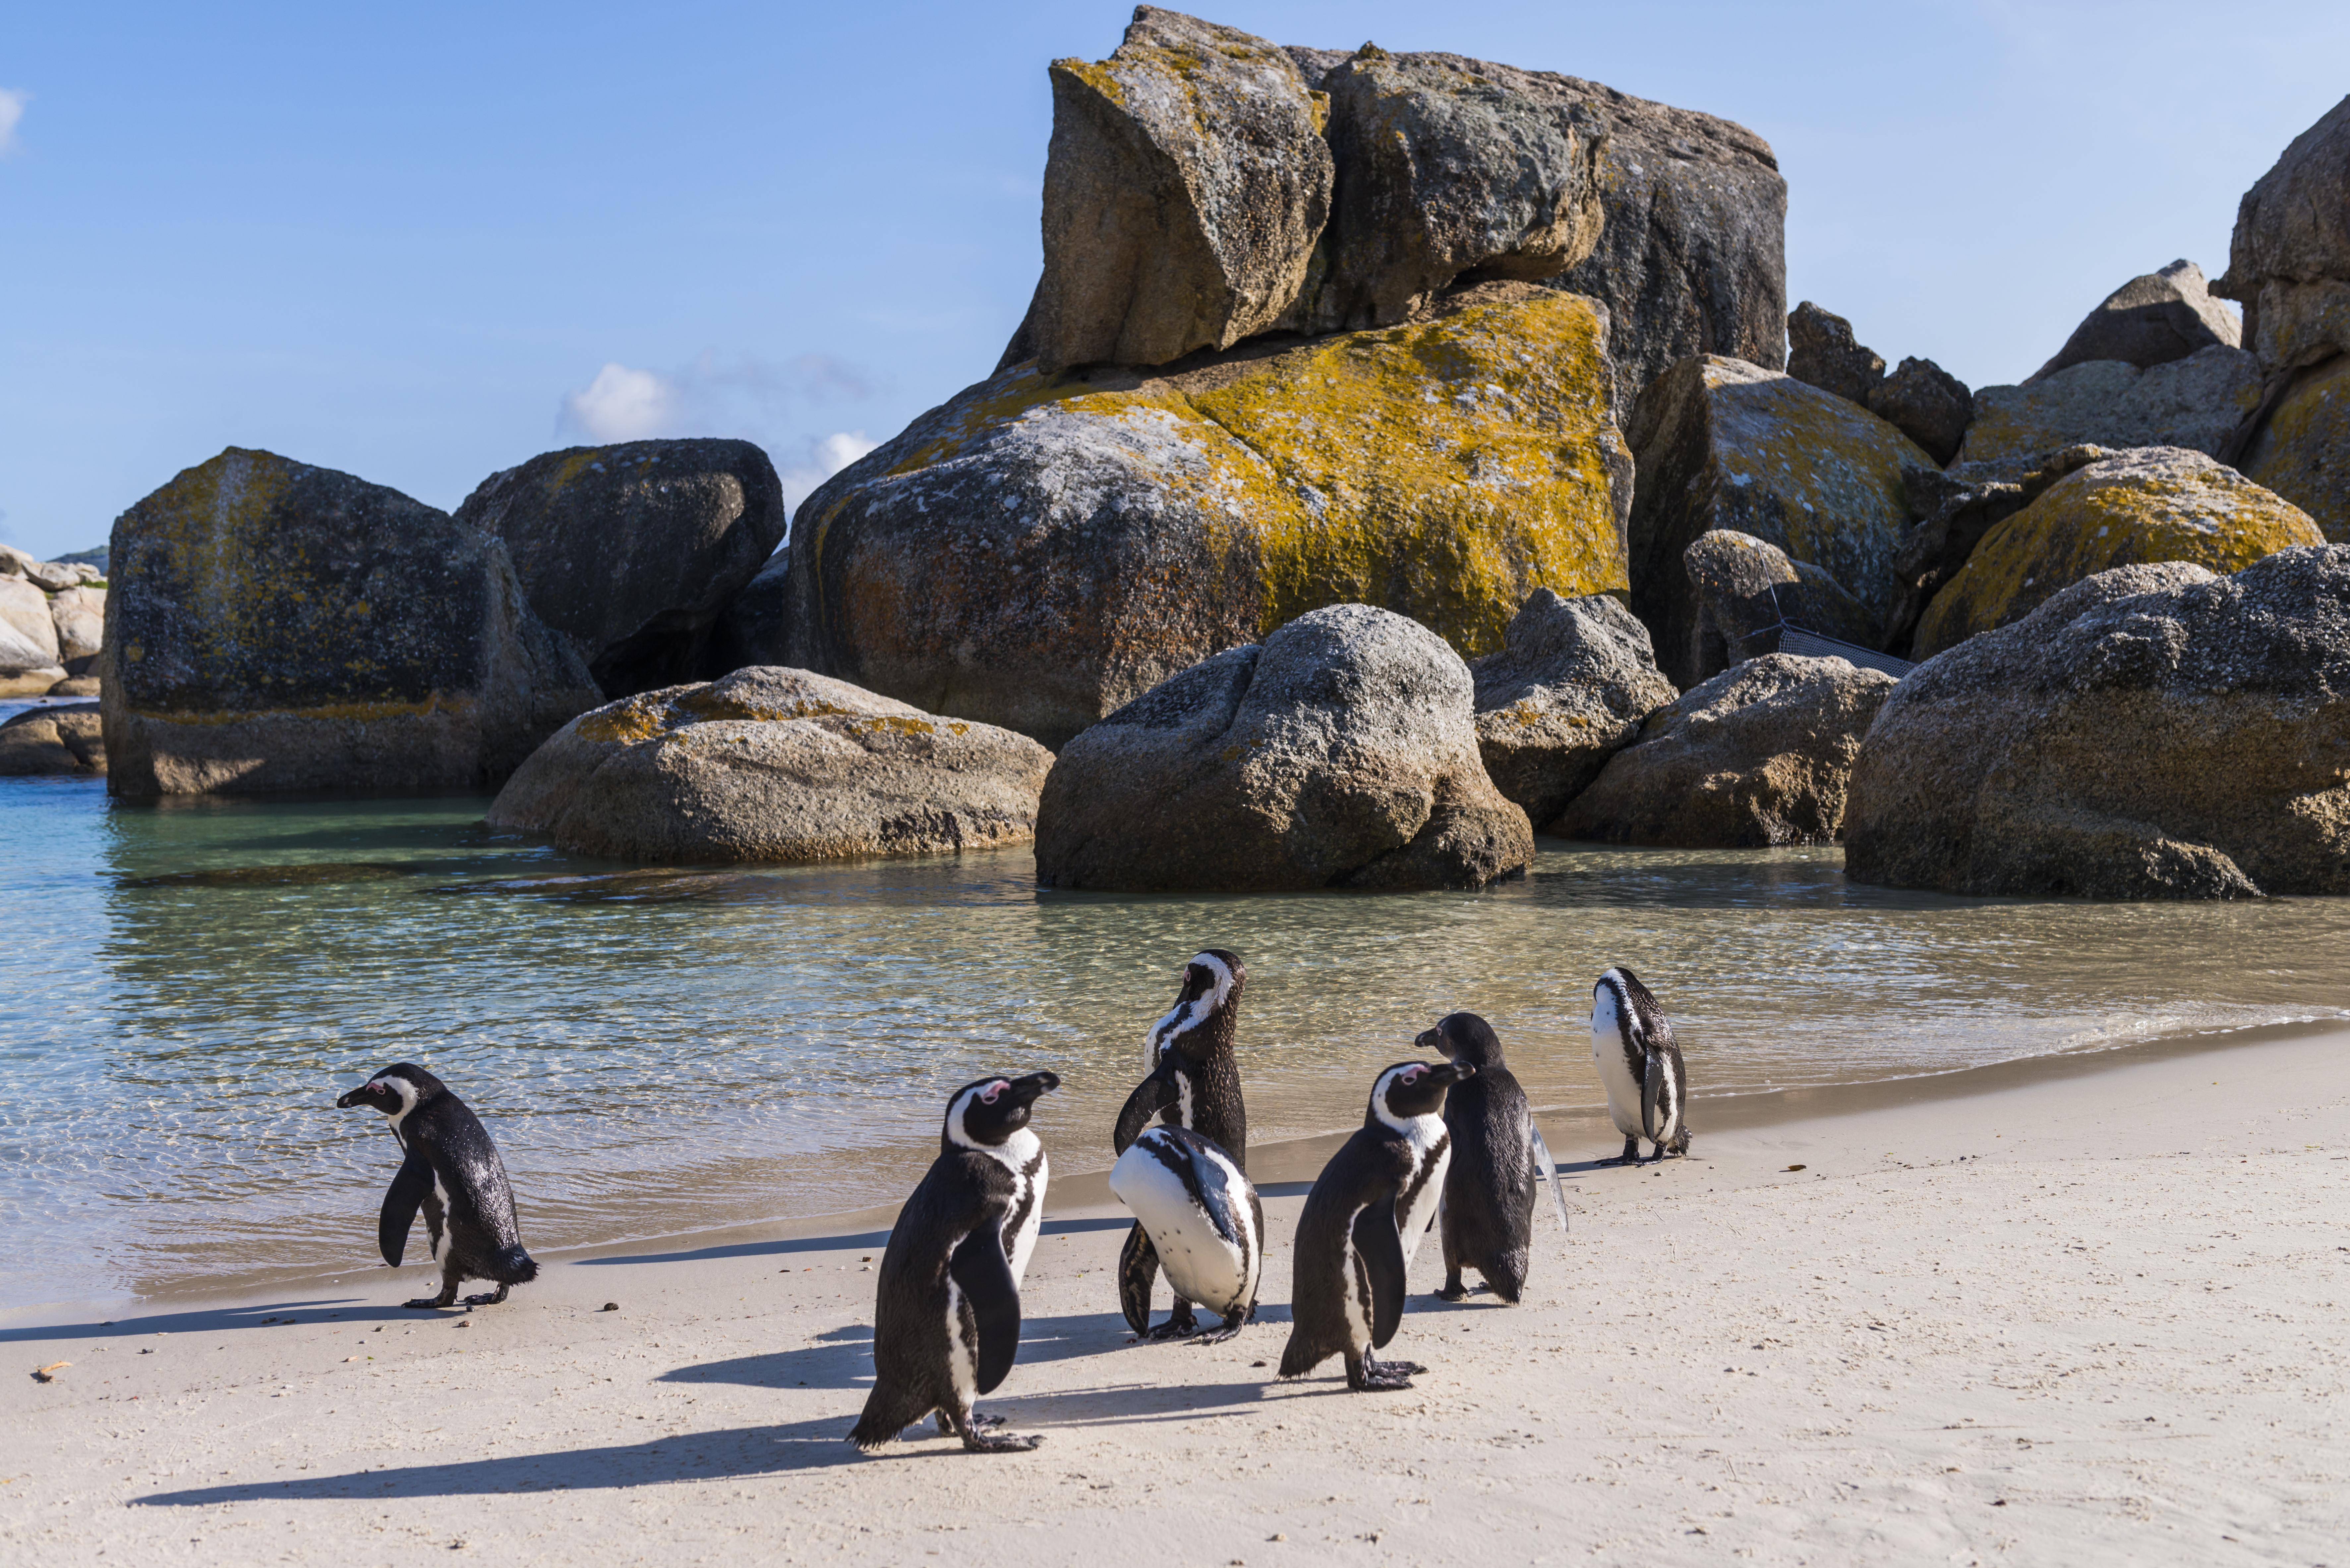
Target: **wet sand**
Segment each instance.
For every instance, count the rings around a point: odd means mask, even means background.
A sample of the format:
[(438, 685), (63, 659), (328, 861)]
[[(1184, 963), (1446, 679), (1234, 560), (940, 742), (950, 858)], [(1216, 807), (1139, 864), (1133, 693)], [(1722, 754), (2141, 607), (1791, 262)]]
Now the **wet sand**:
[[(968, 1456), (935, 1439), (862, 1459), (842, 1440), (861, 1403), (882, 1210), (846, 1236), (764, 1227), (558, 1258), (504, 1307), (434, 1316), (399, 1309), (425, 1271), (378, 1271), (234, 1299), (157, 1303), (113, 1324), (0, 1318), (17, 1370), (0, 1445), (0, 1554), (23, 1563), (449, 1562), (452, 1550), (515, 1562), (920, 1561), (931, 1555), (1048, 1563), (1512, 1562), (2340, 1563), (2350, 1528), (2350, 1449), (2343, 1428), (2350, 1244), (2350, 1033), (2162, 1044), (1885, 1085), (1696, 1104), (1696, 1158), (1641, 1168), (1570, 1167), (1575, 1234), (1563, 1241), (1544, 1207), (1526, 1303), (1437, 1303), (1435, 1247), (1423, 1246), (1394, 1355), (1431, 1367), (1407, 1393), (1349, 1396), (1332, 1366), (1295, 1385), (1267, 1381), (1286, 1333), (1289, 1228), (1328, 1139), (1266, 1147), (1254, 1158), (1273, 1232), (1261, 1321), (1223, 1346), (1128, 1345), (1110, 1272), (1124, 1226), (1095, 1176), (1060, 1182), (1028, 1285), (1022, 1360), (988, 1407), (1047, 1440), (1028, 1456)], [(1617, 1142), (1594, 1117), (1545, 1120), (1560, 1158), (1586, 1160)]]

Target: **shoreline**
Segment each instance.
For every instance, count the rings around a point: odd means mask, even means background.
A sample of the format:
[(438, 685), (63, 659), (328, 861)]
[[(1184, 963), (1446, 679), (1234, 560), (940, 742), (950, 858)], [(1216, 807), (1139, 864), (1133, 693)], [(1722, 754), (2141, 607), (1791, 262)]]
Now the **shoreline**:
[[(1752, 1130), (1807, 1120), (1952, 1100), (2039, 1084), (2053, 1084), (2139, 1064), (2280, 1042), (2338, 1035), (2350, 1047), (2350, 1028), (2342, 1020), (2314, 1018), (2235, 1029), (2194, 1032), (1894, 1077), (1693, 1097), (1691, 1124), (1704, 1133)], [(681, 1260), (738, 1255), (776, 1243), (823, 1241), (879, 1246), (884, 1241), (900, 1205), (890, 1203), (815, 1214), (645, 1233), (532, 1252), (544, 1263), (578, 1262), (643, 1253)], [(0, 1335), (72, 1316), (102, 1322), (103, 1312), (137, 1317), (161, 1306), (190, 1311), (240, 1303), (256, 1295), (362, 1286), (383, 1272), (370, 1256), (363, 1265), (329, 1270), (253, 1271), (188, 1276), (138, 1294), (0, 1308)], [(1330, 1155), (1352, 1133), (1352, 1128), (1251, 1145), (1251, 1162), (1262, 1190), (1293, 1188), (1300, 1197)], [(1569, 1151), (1612, 1150), (1620, 1141), (1603, 1107), (1537, 1106), (1535, 1115), (1563, 1176), (1594, 1168)], [(1108, 1159), (1097, 1166), (1055, 1175), (1048, 1199), (1050, 1219), (1090, 1219), (1126, 1212), (1107, 1190)], [(411, 1262), (402, 1278), (423, 1280), (433, 1272)], [(911, 1166), (905, 1184), (910, 1192), (921, 1171)]]
[(874, 1563), (1011, 1553), (1033, 1563), (1422, 1563), (1477, 1550), (1540, 1562), (2325, 1563), (2350, 1532), (2350, 1365), (2339, 1327), (2350, 1293), (2350, 1031), (2142, 1053), (2136, 1061), (1783, 1121), (1700, 1125), (1692, 1158), (1637, 1168), (1568, 1167), (1574, 1232), (1562, 1241), (1541, 1203), (1524, 1303), (1435, 1301), (1436, 1248), (1420, 1247), (1393, 1357), (1427, 1364), (1408, 1392), (1351, 1395), (1330, 1366), (1289, 1384), (1272, 1374), (1285, 1335), (1297, 1186), (1266, 1172), (1267, 1269), (1259, 1320), (1222, 1345), (1134, 1345), (1118, 1311), (1114, 1271), (1126, 1220), (1056, 1196), (1024, 1288), (1021, 1358), (986, 1407), (1046, 1441), (1035, 1454), (977, 1457), (925, 1436), (864, 1459), (845, 1441), (868, 1381), (875, 1240), (838, 1234), (553, 1261), (505, 1306), (411, 1314), (389, 1272), (318, 1294), (1, 1334), (23, 1368), (65, 1363), (46, 1385), (19, 1376), (0, 1447), (0, 1549), (25, 1562), (245, 1563), (264, 1556), (447, 1563), (453, 1548), (517, 1563), (574, 1562), (584, 1533), (603, 1561), (670, 1564), (702, 1558)]

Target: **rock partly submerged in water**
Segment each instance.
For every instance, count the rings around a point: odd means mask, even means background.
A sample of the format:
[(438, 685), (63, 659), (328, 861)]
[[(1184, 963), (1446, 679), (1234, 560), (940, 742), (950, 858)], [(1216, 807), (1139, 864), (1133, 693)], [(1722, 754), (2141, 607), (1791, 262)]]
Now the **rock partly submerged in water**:
[(457, 520), (501, 537), (534, 611), (571, 645), (606, 695), (616, 697), (707, 676), (712, 624), (784, 538), (786, 514), (780, 483), (766, 452), (744, 440), (648, 440), (548, 452), (485, 479), (458, 508)]
[(500, 792), (487, 816), (492, 827), (545, 837), (570, 852), (619, 859), (667, 862), (787, 862), (954, 852), (1023, 843), (1034, 834), (1036, 801), (1053, 754), (1029, 739), (989, 725), (941, 718), (840, 681), (789, 668), (750, 667), (714, 681), (645, 693), (579, 716), (536, 751)]
[(1956, 893), (2141, 899), (2350, 893), (2350, 546), (2288, 548), (2225, 578), (2182, 562), (2118, 568), (2074, 584), (2016, 623), (1978, 636), (1924, 664), (1901, 682), (1867, 736), (1853, 776), (1846, 834), (1847, 874), (1860, 881)]
[(938, 711), (1003, 725), (1055, 745), (1180, 670), (1331, 603), (1370, 601), (1424, 621), (1468, 655), (1499, 649), (1507, 622), (1536, 587), (1579, 595), (1626, 587), (1619, 505), (1629, 504), (1630, 461), (1609, 415), (1606, 314), (1587, 299), (1529, 285), (1500, 283), (1467, 292), (1429, 320), (1280, 348), (1254, 347), (1167, 376), (1117, 369), (1051, 380), (1023, 365), (966, 390), (827, 483), (795, 514), (785, 579), (788, 660)]
[(531, 610), (500, 541), (387, 487), (262, 452), (231, 448), (135, 504), (114, 524), (108, 641), (99, 662), (110, 790), (120, 796), (331, 790), (403, 794), (494, 786), (561, 722), (599, 700), (586, 669)]
[(1036, 859), (1041, 882), (1075, 889), (1274, 891), (1344, 887), (1391, 889), (1478, 887), (1531, 864), (1533, 835), (1524, 813), (1493, 788), (1479, 755), (1471, 672), (1442, 639), (1413, 620), (1355, 603), (1319, 609), (1289, 622), (1259, 645), (1229, 649), (1182, 672), (1074, 739), (1056, 759), (1038, 811)]
[(0, 722), (0, 776), (101, 775), (108, 770), (97, 701), (54, 705), (28, 710)]
[(1989, 529), (1926, 609), (1916, 638), (1916, 658), (1928, 658), (1991, 628), (2014, 622), (2074, 583), (2114, 567), (2184, 560), (2226, 575), (2282, 548), (2325, 542), (2312, 519), (2282, 498), (2198, 452), (2174, 448), (2147, 448), (2116, 453), (2066, 473), (2019, 511)]
[(1679, 694), (1657, 668), (1648, 630), (1619, 599), (1604, 594), (1566, 599), (1544, 588), (1532, 596), (1507, 628), (1504, 649), (1471, 662), (1478, 744), (1487, 774), (1503, 795), (1522, 807), (1534, 824), (1546, 824), (1596, 777), (1608, 758), (1634, 739), (1645, 717)]
[(1746, 661), (1699, 685), (1649, 718), (1638, 742), (1613, 757), (1594, 784), (1571, 805), (1553, 830), (1565, 837), (1655, 846), (1754, 847), (1831, 843), (1842, 830), (1848, 777), (1863, 736), (1897, 682), (1889, 675), (1837, 659), (1814, 659), (1773, 653)]
[(0, 576), (0, 696), (38, 696), (67, 677), (55, 619), (47, 596), (33, 582), (20, 576)]
[(1700, 611), (1696, 590), (1684, 566), (1684, 552), (1701, 534), (1725, 529), (1762, 538), (1794, 560), (1817, 566), (1861, 603), (1872, 620), (1886, 615), (1898, 592), (1893, 563), (1911, 530), (1904, 472), (1934, 467), (1924, 452), (1894, 428), (1847, 400), (1787, 376), (1739, 361), (1708, 356), (1679, 363), (1642, 394), (1629, 433), (1639, 468), (1629, 543), (1632, 607), (1649, 628), (1663, 671), (1679, 684), (1695, 684)]

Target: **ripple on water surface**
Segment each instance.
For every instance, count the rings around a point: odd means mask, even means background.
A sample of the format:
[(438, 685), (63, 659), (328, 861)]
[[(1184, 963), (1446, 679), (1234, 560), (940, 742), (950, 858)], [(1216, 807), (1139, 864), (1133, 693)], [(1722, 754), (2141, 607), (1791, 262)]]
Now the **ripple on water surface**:
[(2350, 900), (2128, 906), (1940, 898), (1847, 884), (1838, 851), (1647, 852), (1546, 846), (1531, 877), (1480, 893), (1127, 898), (1038, 892), (1025, 851), (777, 870), (647, 869), (575, 860), (484, 830), (482, 800), (109, 807), (99, 781), (0, 782), (1, 884), (15, 945), (0, 1004), (0, 1210), (15, 1235), (43, 1234), (40, 1269), (0, 1277), (8, 1303), (150, 1289), (202, 1273), (371, 1263), (374, 1206), (398, 1157), (377, 1117), (331, 1109), (335, 1094), (394, 1059), (429, 1064), (489, 1120), (517, 1184), (527, 1239), (544, 1248), (893, 1201), (931, 1158), (943, 1094), (983, 1072), (1051, 1066), (1066, 1084), (1038, 1118), (1061, 1170), (1107, 1165), (1108, 1122), (1140, 1070), (1140, 1040), (1198, 947), (1236, 949), (1251, 970), (1242, 1033), (1254, 1139), (1352, 1126), (1367, 1080), (1441, 1012), (1466, 1007), (1492, 1019), (1538, 1106), (1597, 1104), (1583, 1020), (1592, 977), (1616, 961), (1639, 971), (1677, 1020), (1699, 1095), (1917, 1074), (2145, 1036), (2350, 1012)]

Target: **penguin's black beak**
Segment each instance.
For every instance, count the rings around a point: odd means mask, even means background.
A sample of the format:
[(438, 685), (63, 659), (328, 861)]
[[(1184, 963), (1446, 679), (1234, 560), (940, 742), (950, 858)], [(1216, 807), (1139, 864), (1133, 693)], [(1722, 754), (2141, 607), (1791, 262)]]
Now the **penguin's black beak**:
[(1010, 1081), (1011, 1086), (1006, 1097), (1013, 1105), (1029, 1106), (1046, 1094), (1057, 1090), (1061, 1082), (1056, 1075), (1048, 1071), (1041, 1071)]
[(345, 1093), (336, 1100), (337, 1108), (372, 1107), (369, 1088), (363, 1086)]
[(1440, 1028), (1432, 1027), (1420, 1033), (1415, 1039), (1415, 1048), (1424, 1053), (1430, 1053), (1449, 1058), (1452, 1054), (1452, 1047), (1449, 1039)]
[(1449, 1061), (1430, 1067), (1428, 1075), (1431, 1082), (1448, 1086), (1474, 1076), (1476, 1073), (1475, 1065)]

